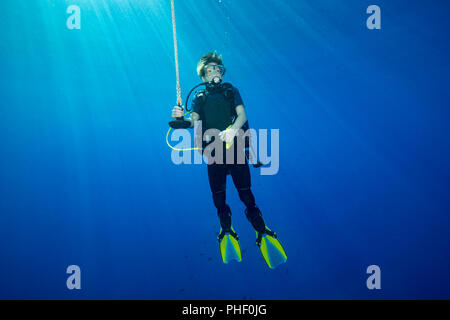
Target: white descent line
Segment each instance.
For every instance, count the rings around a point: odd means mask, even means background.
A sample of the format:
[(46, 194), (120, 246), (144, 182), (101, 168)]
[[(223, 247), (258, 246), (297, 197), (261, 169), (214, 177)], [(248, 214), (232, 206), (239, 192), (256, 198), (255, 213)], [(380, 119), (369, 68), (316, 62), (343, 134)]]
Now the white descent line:
[(175, 17), (174, 0), (171, 0), (172, 20), (173, 29), (174, 49), (175, 58), (176, 74), (176, 80), (177, 100), (177, 105), (180, 106), (182, 105), (181, 91), (179, 77), (178, 53), (177, 47), (177, 43), (176, 26)]

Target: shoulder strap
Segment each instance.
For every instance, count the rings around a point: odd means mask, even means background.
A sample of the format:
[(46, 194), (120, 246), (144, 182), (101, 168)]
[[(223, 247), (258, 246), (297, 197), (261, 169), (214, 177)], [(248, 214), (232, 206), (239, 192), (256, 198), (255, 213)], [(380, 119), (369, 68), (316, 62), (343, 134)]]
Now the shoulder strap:
[(223, 89), (223, 93), (226, 98), (232, 100), (234, 100), (233, 86), (231, 85), (232, 84), (227, 82), (222, 84)]
[(230, 107), (234, 118), (237, 117), (236, 111), (235, 109), (234, 96), (233, 87), (231, 83), (230, 83), (227, 82), (222, 84), (223, 88), (223, 93), (225, 98), (230, 101)]
[(195, 97), (196, 102), (199, 106), (200, 110), (201, 110), (206, 101), (207, 95), (208, 94), (206, 90), (205, 89), (201, 89), (197, 91), (196, 90)]
[[(234, 99), (234, 92), (232, 84), (227, 82), (228, 83), (223, 83), (224, 89), (224, 96), (232, 102), (231, 105), (232, 113), (234, 118), (233, 123), (237, 116)], [(241, 128), (245, 131), (249, 129), (249, 126), (248, 119)]]

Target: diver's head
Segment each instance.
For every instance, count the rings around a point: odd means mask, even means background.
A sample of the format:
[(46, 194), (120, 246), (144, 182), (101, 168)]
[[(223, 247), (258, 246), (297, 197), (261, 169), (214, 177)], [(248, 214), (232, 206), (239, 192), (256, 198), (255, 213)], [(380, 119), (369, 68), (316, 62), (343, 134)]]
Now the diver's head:
[(197, 72), (199, 76), (204, 82), (208, 82), (214, 85), (218, 85), (221, 83), (226, 70), (223, 64), (222, 60), (222, 56), (217, 54), (218, 53), (214, 51), (206, 54), (200, 60), (197, 65)]

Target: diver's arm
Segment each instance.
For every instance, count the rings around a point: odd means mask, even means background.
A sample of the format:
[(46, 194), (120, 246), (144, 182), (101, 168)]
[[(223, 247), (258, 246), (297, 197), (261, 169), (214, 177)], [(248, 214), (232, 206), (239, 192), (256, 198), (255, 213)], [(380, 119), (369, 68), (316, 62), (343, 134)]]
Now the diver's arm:
[(185, 119), (191, 122), (191, 124), (190, 128), (194, 128), (194, 127), (196, 123), (199, 119), (199, 114), (195, 113), (197, 112), (192, 112), (190, 118)]
[(231, 128), (232, 129), (239, 130), (244, 124), (247, 120), (245, 110), (243, 105), (241, 104), (236, 107), (237, 118)]

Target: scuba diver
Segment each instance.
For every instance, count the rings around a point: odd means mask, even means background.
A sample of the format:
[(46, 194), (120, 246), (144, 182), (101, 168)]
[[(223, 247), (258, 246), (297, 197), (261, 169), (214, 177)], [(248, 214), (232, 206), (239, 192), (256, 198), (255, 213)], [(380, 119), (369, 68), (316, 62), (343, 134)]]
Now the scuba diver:
[[(230, 208), (226, 202), (226, 183), (227, 175), (231, 175), (240, 199), (246, 205), (245, 214), (256, 232), (256, 242), (266, 262), (271, 269), (287, 260), (286, 254), (278, 239), (276, 234), (267, 227), (251, 190), (251, 177), (248, 163), (251, 158), (249, 151), (251, 147), (248, 135), (242, 135), (249, 127), (242, 99), (238, 89), (230, 84), (221, 82), (226, 71), (221, 56), (214, 52), (209, 52), (199, 60), (196, 71), (203, 82), (192, 89), (186, 100), (187, 107), (190, 93), (198, 86), (205, 85), (205, 89), (197, 91), (192, 102), (192, 109), (190, 118), (184, 119), (184, 106), (175, 106), (172, 111), (172, 117), (177, 121), (173, 121), (169, 124), (175, 128), (193, 128), (201, 120), (201, 131), (202, 151), (204, 155), (209, 145), (218, 137), (223, 148), (223, 161), (208, 162), (207, 166), (209, 182), (213, 200), (220, 222), (220, 228), (218, 239), (222, 258), (224, 263), (234, 260), (240, 262), (242, 259), (238, 236), (232, 225)], [(245, 152), (244, 161), (236, 161), (239, 152)], [(212, 129), (218, 130), (218, 135), (211, 136), (207, 134)], [(180, 119), (185, 124), (174, 125)], [(229, 152), (233, 152), (232, 157), (226, 157)], [(262, 165), (258, 162), (255, 167)], [(214, 149), (211, 155), (215, 155)]]

